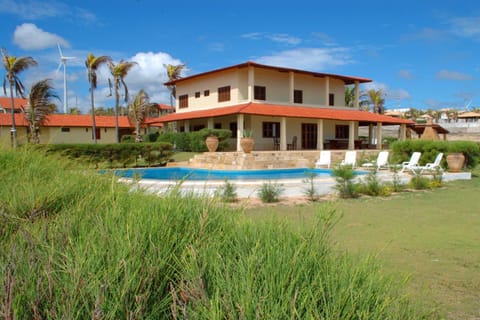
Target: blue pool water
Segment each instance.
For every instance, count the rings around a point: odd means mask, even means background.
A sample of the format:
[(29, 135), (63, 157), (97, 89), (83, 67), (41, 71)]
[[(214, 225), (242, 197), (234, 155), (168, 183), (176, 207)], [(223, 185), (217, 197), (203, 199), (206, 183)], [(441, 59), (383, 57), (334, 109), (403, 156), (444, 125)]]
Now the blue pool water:
[(280, 169), (250, 170), (214, 170), (194, 168), (176, 167), (169, 167), (167, 168), (152, 168), (132, 169), (118, 170), (114, 173), (118, 175), (127, 178), (138, 177), (144, 179), (167, 180), (228, 180), (265, 180), (288, 179), (302, 179), (307, 177), (313, 173), (318, 177), (331, 177), (331, 169), (316, 169), (302, 168)]

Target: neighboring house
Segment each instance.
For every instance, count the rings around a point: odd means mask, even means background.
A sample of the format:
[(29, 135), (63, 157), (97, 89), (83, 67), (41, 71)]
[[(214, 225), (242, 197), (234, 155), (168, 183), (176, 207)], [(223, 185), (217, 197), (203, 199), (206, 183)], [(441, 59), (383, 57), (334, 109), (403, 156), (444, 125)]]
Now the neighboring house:
[[(382, 125), (400, 125), (400, 138), (404, 140), (406, 133), (406, 125), (414, 122), (409, 120), (396, 118), (359, 110), (359, 84), (371, 82), (370, 79), (314, 72), (263, 65), (251, 61), (236, 65), (182, 78), (164, 84), (176, 87), (176, 112), (146, 122), (150, 124), (176, 122), (176, 127), (181, 131), (196, 131), (205, 127), (229, 129), (233, 132), (233, 144), (236, 150), (241, 150), (240, 141), (244, 129), (253, 130), (255, 141), (255, 150), (272, 150), (277, 148), (285, 150), (295, 142), (298, 149), (349, 148), (372, 147), (368, 141), (382, 141)], [(345, 89), (346, 85), (354, 85), (355, 91), (354, 108), (345, 107)], [(369, 138), (366, 144), (358, 139), (358, 126), (368, 126)], [(381, 143), (373, 146), (381, 149)]]
[[(44, 122), (40, 126), (40, 143), (93, 143), (92, 128), (92, 120), (91, 115), (52, 114), (48, 116)], [(116, 134), (115, 133), (115, 116), (96, 116), (96, 137), (98, 143), (115, 143)], [(6, 114), (0, 113), (0, 144), (8, 145), (10, 141), (11, 114)], [(17, 130), (18, 142), (22, 144), (27, 142), (28, 130), (28, 124), (25, 119), (23, 113), (15, 114), (15, 122)], [(126, 116), (120, 116), (119, 120), (120, 136), (127, 134), (133, 134), (135, 127)]]
[[(6, 113), (11, 114), (11, 98), (9, 97), (0, 97), (0, 113)], [(23, 98), (14, 98), (14, 113), (21, 113), (22, 111), (22, 107), (26, 107), (28, 104), (28, 100)]]

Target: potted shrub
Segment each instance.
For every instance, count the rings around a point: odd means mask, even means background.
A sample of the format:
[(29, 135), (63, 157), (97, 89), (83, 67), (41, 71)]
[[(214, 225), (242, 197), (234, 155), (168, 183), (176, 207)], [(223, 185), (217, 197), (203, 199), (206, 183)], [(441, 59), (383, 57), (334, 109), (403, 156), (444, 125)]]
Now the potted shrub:
[(250, 153), (253, 149), (254, 145), (253, 132), (252, 130), (244, 130), (243, 132), (243, 136), (240, 141), (240, 144), (245, 154), (246, 153)]

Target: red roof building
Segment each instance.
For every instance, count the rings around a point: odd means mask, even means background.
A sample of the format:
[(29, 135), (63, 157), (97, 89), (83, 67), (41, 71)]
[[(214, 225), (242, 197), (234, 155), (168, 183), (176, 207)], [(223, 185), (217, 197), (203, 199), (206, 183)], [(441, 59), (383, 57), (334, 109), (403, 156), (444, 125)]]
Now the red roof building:
[[(319, 150), (333, 146), (343, 145), (350, 149), (358, 148), (362, 146), (358, 141), (358, 127), (369, 126), (369, 136), (367, 142), (379, 141), (374, 147), (381, 149), (382, 125), (400, 125), (400, 139), (405, 139), (407, 125), (414, 123), (409, 120), (401, 119), (360, 110), (359, 105), (359, 84), (371, 82), (370, 79), (359, 77), (313, 72), (302, 70), (264, 65), (252, 62), (248, 62), (232, 66), (190, 76), (165, 83), (176, 88), (176, 112), (153, 119), (149, 119), (148, 124), (176, 122), (178, 129), (185, 131), (195, 131), (206, 127), (230, 129), (233, 135), (235, 149), (240, 151), (240, 140), (245, 129), (254, 131), (255, 150), (270, 150), (275, 148), (279, 139), (279, 150), (287, 150), (287, 146), (292, 146), (291, 141), (297, 142), (294, 148)], [(354, 107), (345, 107), (345, 88), (348, 84), (354, 86)]]

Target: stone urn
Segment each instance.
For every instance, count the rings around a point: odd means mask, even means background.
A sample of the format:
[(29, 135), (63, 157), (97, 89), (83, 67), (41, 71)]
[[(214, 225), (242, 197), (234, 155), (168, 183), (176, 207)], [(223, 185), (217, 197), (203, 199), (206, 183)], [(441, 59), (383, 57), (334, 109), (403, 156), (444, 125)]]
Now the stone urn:
[(219, 144), (219, 140), (217, 136), (208, 136), (205, 141), (207, 147), (209, 152), (215, 152), (217, 149)]
[(465, 159), (465, 156), (461, 153), (449, 153), (446, 158), (449, 170), (449, 172), (461, 172), (463, 168)]
[(251, 137), (244, 137), (240, 139), (240, 144), (244, 153), (251, 153), (252, 149), (253, 151), (254, 143), (254, 139)]

